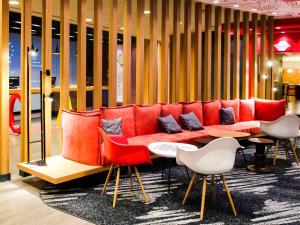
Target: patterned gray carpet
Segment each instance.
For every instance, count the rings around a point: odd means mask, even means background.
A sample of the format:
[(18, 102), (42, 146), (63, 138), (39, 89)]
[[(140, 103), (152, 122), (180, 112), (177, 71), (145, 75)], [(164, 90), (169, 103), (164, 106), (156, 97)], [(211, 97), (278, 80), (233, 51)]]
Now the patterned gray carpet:
[[(210, 187), (208, 184), (204, 221), (200, 222), (199, 217), (202, 183), (200, 177), (198, 182), (194, 187), (192, 192), (185, 206), (181, 204), (189, 182), (184, 168), (174, 165), (171, 173), (172, 181), (171, 192), (168, 193), (167, 179), (166, 175), (162, 180), (160, 167), (165, 161), (156, 159), (154, 166), (141, 168), (142, 180), (150, 201), (149, 205), (144, 203), (136, 181), (135, 182), (135, 190), (131, 192), (128, 177), (124, 176), (121, 180), (118, 199), (117, 208), (113, 210), (112, 205), (114, 189), (114, 177), (109, 184), (106, 195), (102, 195), (101, 191), (106, 174), (93, 176), (61, 185), (45, 184), (40, 193), (41, 199), (49, 206), (96, 224), (138, 224), (142, 225), (163, 224), (210, 224), (214, 225), (229, 224), (247, 224), (264, 225), (287, 224), (300, 224), (300, 166), (285, 160), (285, 156), (281, 154), (274, 172), (270, 174), (259, 174), (247, 171), (241, 155), (237, 155), (236, 166), (234, 170), (226, 176), (237, 211), (237, 217), (233, 217), (221, 182), (217, 186), (217, 200), (213, 202)], [(246, 155), (249, 160), (253, 160), (253, 150), (248, 150)]]

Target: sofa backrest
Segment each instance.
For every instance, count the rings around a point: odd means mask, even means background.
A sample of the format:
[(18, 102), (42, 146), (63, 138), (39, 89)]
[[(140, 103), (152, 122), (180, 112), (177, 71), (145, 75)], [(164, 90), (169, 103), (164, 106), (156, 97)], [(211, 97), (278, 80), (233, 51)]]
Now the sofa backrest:
[(286, 104), (285, 100), (269, 100), (255, 99), (255, 118), (256, 120), (267, 121), (273, 121), (279, 118), (284, 115), (285, 115)]

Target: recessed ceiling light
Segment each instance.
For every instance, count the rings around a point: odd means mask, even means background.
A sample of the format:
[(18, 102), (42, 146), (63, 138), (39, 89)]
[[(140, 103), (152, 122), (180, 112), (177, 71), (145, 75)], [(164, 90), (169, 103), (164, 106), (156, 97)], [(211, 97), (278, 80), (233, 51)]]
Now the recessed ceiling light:
[(20, 30), (22, 28), (18, 27), (13, 26), (13, 27), (10, 28)]
[(236, 4), (232, 7), (237, 8), (240, 6), (237, 4)]
[(287, 32), (283, 31), (282, 30), (281, 34), (285, 34)]
[(183, 24), (180, 20), (180, 25), (182, 25)]
[(219, 2), (219, 0), (214, 0), (213, 2), (214, 4), (218, 4)]
[(95, 39), (90, 39), (88, 40), (93, 41)]
[(52, 30), (56, 30), (56, 28), (52, 27)]
[(150, 10), (144, 10), (144, 14), (148, 15), (152, 12)]
[(32, 26), (36, 27), (40, 27), (40, 25), (36, 24), (32, 24)]
[(75, 37), (71, 35), (68, 37), (73, 38)]
[(253, 10), (254, 12), (258, 10), (256, 8), (252, 8), (252, 12)]
[(270, 13), (273, 15), (277, 15), (277, 13), (275, 12)]
[(124, 30), (124, 27), (121, 27), (120, 30)]
[(15, 21), (15, 23), (20, 24), (21, 24), (21, 21)]
[(86, 22), (91, 22), (94, 21), (90, 18), (86, 18)]
[(278, 30), (282, 28), (280, 26), (276, 26), (278, 27), (276, 27), (274, 28)]
[(88, 33), (87, 36), (93, 36), (93, 34)]
[(57, 33), (54, 35), (61, 36), (59, 35), (61, 34)]
[(19, 5), (20, 4), (19, 1), (9, 1), (9, 4), (12, 5)]

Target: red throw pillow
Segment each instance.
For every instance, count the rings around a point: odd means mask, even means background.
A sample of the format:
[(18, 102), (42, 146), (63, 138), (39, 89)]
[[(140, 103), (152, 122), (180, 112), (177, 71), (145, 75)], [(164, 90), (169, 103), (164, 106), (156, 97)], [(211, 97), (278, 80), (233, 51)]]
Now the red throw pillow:
[(161, 111), (161, 105), (159, 104), (154, 104), (156, 105), (144, 106), (136, 105), (135, 108), (135, 117), (136, 131), (136, 135), (146, 135), (156, 133), (159, 131), (158, 123), (157, 122), (157, 118), (160, 117)]
[(196, 116), (201, 124), (203, 124), (202, 105), (201, 101), (197, 101), (197, 102), (186, 103), (182, 103), (183, 107), (183, 114), (187, 114), (191, 112), (193, 112)]
[(119, 107), (103, 108), (102, 107), (103, 118), (109, 120), (116, 119), (120, 117), (121, 117), (122, 121), (122, 130), (123, 134), (127, 137), (132, 137), (136, 136), (135, 128), (134, 109), (134, 105), (130, 105), (130, 106)]
[(247, 121), (251, 121), (255, 120), (255, 114), (254, 99), (250, 99), (246, 100), (240, 100), (240, 122)]
[(165, 104), (161, 106), (161, 116), (164, 117), (170, 114), (173, 116), (177, 123), (179, 123), (180, 122), (179, 115), (182, 114), (182, 104)]
[(239, 122), (240, 120), (240, 118), (239, 114), (240, 116), (239, 110), (240, 112), (240, 100), (238, 99), (234, 99), (236, 100), (221, 100), (221, 107), (223, 108), (232, 107), (235, 115), (235, 122)]
[(62, 153), (63, 157), (71, 160), (77, 162), (90, 165), (100, 165), (100, 149), (99, 140), (98, 129), (100, 122), (100, 113), (85, 113), (71, 112), (63, 109), (62, 114), (61, 122), (62, 130)]
[(256, 120), (269, 121), (273, 121), (279, 118), (284, 115), (285, 115), (285, 100), (266, 100), (256, 99), (255, 102), (255, 118)]
[(210, 101), (202, 102), (203, 112), (203, 120), (204, 126), (208, 126), (221, 124), (220, 123), (220, 118), (221, 102), (218, 100), (214, 100), (216, 101)]

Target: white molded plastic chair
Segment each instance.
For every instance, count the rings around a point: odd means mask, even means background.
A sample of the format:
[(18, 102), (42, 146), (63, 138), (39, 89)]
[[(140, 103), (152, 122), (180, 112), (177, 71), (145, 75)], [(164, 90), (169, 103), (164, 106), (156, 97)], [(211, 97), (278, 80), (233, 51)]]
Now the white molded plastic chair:
[[(296, 141), (299, 134), (300, 118), (297, 116), (293, 114), (287, 114), (274, 121), (269, 122), (261, 121), (260, 124), (260, 128), (263, 133), (271, 137), (273, 137), (277, 139), (275, 150), (274, 157), (273, 165), (275, 165), (278, 152), (279, 141), (284, 141), (286, 147), (286, 141), (290, 141), (295, 159), (298, 165), (298, 158), (296, 152)], [(286, 154), (286, 158), (288, 158), (288, 150), (289, 149), (285, 148)], [(293, 143), (291, 139), (293, 139), (295, 143)]]
[(207, 178), (208, 174), (212, 176), (212, 186), (214, 197), (215, 195), (215, 175), (220, 175), (222, 179), (231, 208), (233, 212), (234, 216), (236, 216), (236, 211), (228, 188), (227, 183), (223, 174), (230, 171), (234, 165), (236, 150), (241, 147), (237, 140), (228, 136), (223, 138), (219, 138), (211, 142), (205, 146), (195, 151), (186, 151), (183, 149), (178, 149), (176, 154), (176, 158), (177, 164), (186, 166), (191, 169), (194, 173), (183, 201), (182, 204), (185, 204), (188, 197), (198, 174), (203, 176), (202, 198), (201, 203), (200, 220), (203, 220), (205, 201)]

